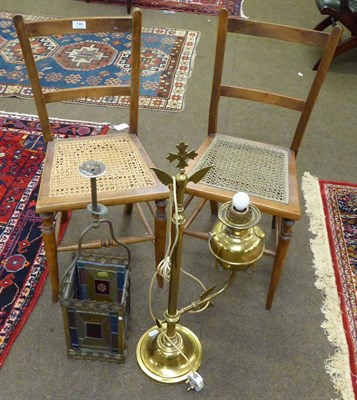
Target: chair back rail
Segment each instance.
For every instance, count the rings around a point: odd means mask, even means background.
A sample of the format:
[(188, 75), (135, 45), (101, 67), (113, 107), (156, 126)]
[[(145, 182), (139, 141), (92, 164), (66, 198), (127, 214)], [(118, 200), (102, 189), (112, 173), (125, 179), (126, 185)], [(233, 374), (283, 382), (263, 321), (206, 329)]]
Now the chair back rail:
[[(127, 32), (133, 29), (133, 20), (129, 17), (87, 17), (81, 18), (55, 19), (43, 21), (29, 22), (26, 23), (26, 28), (29, 38), (45, 36), (59, 36), (65, 34), (77, 34), (81, 31), (88, 33), (106, 33), (110, 32), (117, 33), (122, 32)], [(80, 29), (74, 27), (79, 22), (86, 28)]]
[(327, 44), (330, 35), (327, 32), (322, 35), (315, 31), (307, 29), (284, 25), (280, 25), (264, 22), (260, 22), (243, 19), (228, 19), (228, 32), (245, 34), (290, 42), (295, 43), (300, 43), (308, 45), (317, 46), (322, 48)]
[[(28, 73), (45, 141), (48, 142), (53, 140), (49, 119), (47, 104), (56, 102), (73, 100), (83, 98), (97, 98), (105, 96), (130, 96), (129, 123), (129, 133), (138, 134), (138, 110), (140, 86), (140, 62), (138, 57), (132, 57), (132, 78), (129, 85), (117, 85), (90, 87), (81, 87), (55, 90), (50, 92), (43, 91), (31, 46), (31, 39), (36, 37), (51, 36), (60, 36), (74, 34), (107, 33), (117, 33), (132, 32), (132, 44), (131, 48), (132, 54), (140, 54), (142, 15), (140, 9), (134, 9), (132, 16), (120, 17), (94, 17), (57, 19), (32, 22), (26, 22), (21, 15), (14, 16), (14, 22)], [(79, 21), (83, 29), (75, 28)]]
[[(216, 52), (209, 118), (208, 135), (217, 133), (219, 100), (221, 96), (248, 100), (291, 109), (301, 113), (290, 148), (297, 154), (315, 103), (326, 76), (336, 48), (341, 38), (342, 30), (339, 26), (333, 27), (331, 34), (302, 28), (254, 21), (238, 18), (229, 18), (226, 10), (220, 11), (217, 34)], [(307, 45), (323, 48), (323, 56), (306, 99), (297, 98), (267, 91), (222, 84), (222, 79), (227, 33), (236, 33)]]

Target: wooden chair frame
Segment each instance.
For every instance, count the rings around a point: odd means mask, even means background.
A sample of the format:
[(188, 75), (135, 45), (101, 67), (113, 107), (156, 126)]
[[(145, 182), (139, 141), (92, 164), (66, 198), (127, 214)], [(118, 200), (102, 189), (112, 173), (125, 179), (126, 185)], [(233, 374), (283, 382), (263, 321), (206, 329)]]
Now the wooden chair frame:
[[(58, 246), (58, 233), (62, 222), (59, 217), (55, 225), (55, 213), (63, 214), (63, 221), (68, 220), (67, 212), (86, 208), (91, 201), (90, 183), (87, 194), (55, 198), (49, 196), (49, 184), (51, 177), (56, 143), (61, 140), (79, 140), (78, 138), (58, 139), (54, 140), (51, 130), (47, 104), (81, 98), (96, 98), (104, 96), (130, 96), (128, 133), (116, 133), (112, 136), (126, 136), (137, 149), (143, 162), (150, 168), (154, 166), (141, 144), (138, 137), (138, 120), (140, 77), (140, 58), (142, 15), (140, 10), (135, 8), (131, 16), (119, 17), (93, 17), (46, 20), (27, 23), (21, 15), (14, 16), (14, 22), (29, 76), (45, 142), (47, 146), (43, 172), (36, 207), (36, 212), (41, 215), (43, 227), (42, 232), (46, 256), (52, 288), (52, 301), (57, 302), (59, 291), (59, 277), (57, 252), (62, 250), (67, 251), (74, 250), (78, 245)], [(100, 86), (94, 87), (83, 87), (44, 92), (41, 85), (31, 45), (31, 38), (46, 36), (61, 36), (66, 34), (87, 33), (106, 33), (109, 32), (132, 32), (132, 45), (131, 82), (127, 85)], [(146, 228), (148, 234), (128, 237), (119, 239), (125, 243), (133, 243), (147, 241), (153, 241), (155, 245), (155, 255), (157, 264), (163, 259), (165, 252), (166, 230), (166, 216), (165, 209), (169, 193), (168, 188), (161, 183), (153, 172), (154, 186), (147, 188), (138, 188), (98, 193), (98, 201), (105, 206), (120, 205), (125, 205), (125, 212), (130, 215), (134, 204), (138, 206), (139, 214)], [(83, 249), (105, 247), (115, 245), (115, 241), (106, 241), (99, 240), (81, 245)], [(152, 230), (139, 203), (149, 203), (149, 208), (155, 219), (155, 228)], [(101, 140), (96, 136), (79, 138), (84, 145), (86, 141)], [(80, 21), (86, 28), (79, 31), (73, 21)], [(151, 203), (156, 202), (156, 210)], [(158, 283), (162, 285), (162, 279)]]
[[(289, 179), (289, 199), (287, 204), (250, 195), (252, 203), (256, 205), (262, 213), (273, 216), (273, 223), (276, 235), (276, 245), (274, 250), (266, 250), (265, 254), (274, 257), (274, 262), (266, 306), (267, 310), (271, 308), (275, 291), (279, 281), (284, 261), (287, 255), (294, 222), (299, 220), (301, 213), (300, 209), (296, 165), (296, 157), (317, 97), (325, 78), (336, 48), (341, 36), (342, 28), (334, 27), (331, 34), (293, 27), (249, 20), (228, 16), (227, 10), (221, 10), (218, 17), (217, 37), (213, 79), (209, 114), (208, 137), (197, 151), (198, 155), (189, 165), (186, 173), (190, 174), (212, 143), (213, 139), (221, 133), (217, 133), (219, 101), (221, 97), (227, 97), (246, 100), (273, 105), (297, 111), (300, 115), (290, 148), (286, 149), (289, 155), (288, 175)], [(321, 62), (306, 99), (300, 99), (270, 92), (232, 86), (222, 83), (222, 78), (227, 36), (228, 33), (256, 36), (294, 43), (299, 43), (318, 47), (323, 49), (323, 54)], [(206, 202), (210, 201), (212, 214), (217, 214), (219, 202), (231, 201), (235, 192), (201, 183), (194, 183), (190, 182), (185, 190), (188, 195), (185, 205), (186, 209), (194, 197), (200, 197), (202, 201), (187, 221), (184, 232), (189, 235), (208, 240), (208, 234), (190, 229), (193, 222)], [(240, 191), (238, 187), (236, 191)]]

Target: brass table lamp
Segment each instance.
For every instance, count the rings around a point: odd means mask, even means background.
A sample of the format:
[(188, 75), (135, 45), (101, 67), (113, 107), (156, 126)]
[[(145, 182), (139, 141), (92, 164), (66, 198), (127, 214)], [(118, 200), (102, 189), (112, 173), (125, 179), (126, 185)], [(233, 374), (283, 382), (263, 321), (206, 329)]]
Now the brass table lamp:
[(177, 147), (179, 150), (177, 154), (170, 153), (167, 158), (171, 162), (178, 159), (179, 172), (174, 178), (159, 169), (153, 169), (160, 180), (167, 185), (176, 185), (176, 208), (172, 216), (172, 232), (177, 231), (172, 254), (169, 291), (168, 308), (164, 315), (164, 321), (156, 321), (157, 325), (146, 331), (139, 341), (136, 353), (138, 362), (141, 368), (147, 375), (155, 380), (166, 383), (174, 383), (186, 380), (189, 373), (198, 369), (202, 360), (202, 346), (194, 333), (178, 323), (181, 315), (177, 310), (181, 262), (183, 229), (185, 222), (183, 203), (185, 188), (189, 180), (197, 183), (208, 170), (207, 168), (197, 173), (189, 179), (185, 174), (186, 160), (196, 157), (196, 152), (186, 152), (187, 145), (181, 142)]
[(162, 321), (156, 320), (156, 325), (145, 332), (140, 339), (137, 346), (136, 355), (140, 367), (148, 376), (157, 381), (167, 383), (174, 383), (186, 380), (190, 385), (189, 389), (200, 390), (203, 386), (197, 373), (202, 361), (202, 347), (200, 341), (194, 333), (178, 323), (181, 316), (188, 311), (199, 311), (205, 309), (211, 300), (228, 288), (233, 281), (237, 272), (249, 268), (264, 252), (264, 234), (257, 224), (260, 219), (260, 213), (258, 209), (249, 203), (249, 197), (241, 193), (235, 196), (234, 201), (223, 204), (219, 211), (220, 222), (215, 225), (210, 236), (209, 247), (218, 264), (226, 270), (231, 272), (229, 279), (220, 289), (215, 291), (216, 285), (204, 291), (198, 300), (179, 310), (178, 309), (178, 296), (181, 265), (183, 227), (185, 223), (184, 208), (183, 204), (185, 189), (188, 182), (198, 183), (208, 171), (210, 167), (198, 171), (189, 177), (185, 175), (186, 160), (195, 158), (197, 154), (193, 151), (186, 152), (187, 145), (182, 142), (177, 146), (178, 154), (170, 153), (167, 158), (170, 162), (178, 160), (179, 173), (173, 177), (158, 169), (154, 170), (161, 182), (171, 187), (175, 203), (175, 208), (171, 215), (172, 227), (172, 233), (176, 234), (172, 249), (168, 306)]

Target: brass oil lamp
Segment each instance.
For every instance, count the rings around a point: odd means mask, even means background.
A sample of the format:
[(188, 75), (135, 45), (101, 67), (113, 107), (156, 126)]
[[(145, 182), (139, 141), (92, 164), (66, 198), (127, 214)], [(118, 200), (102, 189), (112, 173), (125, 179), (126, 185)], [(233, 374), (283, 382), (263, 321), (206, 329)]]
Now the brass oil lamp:
[(195, 312), (203, 311), (210, 305), (210, 301), (228, 288), (234, 280), (238, 271), (248, 269), (260, 258), (264, 250), (264, 233), (257, 225), (260, 219), (260, 212), (255, 206), (251, 204), (248, 196), (244, 193), (239, 193), (234, 196), (233, 201), (223, 204), (219, 210), (219, 222), (215, 224), (210, 234), (209, 247), (216, 260), (216, 265), (231, 272), (230, 277), (220, 288), (216, 290), (216, 285), (204, 290), (197, 301), (193, 301), (185, 307), (178, 309), (178, 297), (181, 266), (182, 242), (185, 221), (183, 201), (186, 186), (188, 182), (198, 183), (208, 171), (210, 166), (198, 171), (189, 177), (185, 175), (186, 160), (195, 158), (198, 153), (186, 151), (187, 145), (182, 142), (177, 146), (178, 154), (170, 153), (167, 159), (171, 162), (178, 159), (179, 172), (174, 178), (159, 169), (154, 170), (161, 182), (173, 188), (174, 185), (175, 210), (171, 214), (172, 232), (176, 232), (176, 238), (172, 246), (172, 253), (168, 306), (163, 320), (155, 319), (156, 325), (145, 332), (139, 340), (136, 352), (137, 360), (143, 372), (156, 381), (167, 383), (174, 383), (186, 380), (189, 385), (189, 389), (201, 390), (204, 382), (197, 372), (202, 362), (202, 346), (196, 335), (191, 331), (178, 323), (182, 315), (188, 311)]
[(234, 195), (232, 201), (223, 204), (220, 208), (218, 214), (219, 221), (215, 224), (210, 233), (209, 244), (210, 250), (215, 258), (217, 264), (226, 270), (233, 271), (238, 271), (245, 270), (253, 266), (258, 259), (263, 255), (264, 249), (264, 239), (265, 235), (261, 228), (257, 225), (261, 218), (260, 210), (250, 203), (249, 196), (243, 192), (239, 192)]

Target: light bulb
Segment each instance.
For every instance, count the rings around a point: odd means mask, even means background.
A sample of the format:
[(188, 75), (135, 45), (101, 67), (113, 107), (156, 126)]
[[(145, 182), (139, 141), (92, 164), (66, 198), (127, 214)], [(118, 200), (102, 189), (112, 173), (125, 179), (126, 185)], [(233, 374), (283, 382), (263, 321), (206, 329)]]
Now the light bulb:
[(242, 212), (243, 211), (248, 207), (250, 203), (250, 199), (248, 195), (244, 192), (239, 192), (234, 195), (232, 200), (234, 208), (238, 211)]

